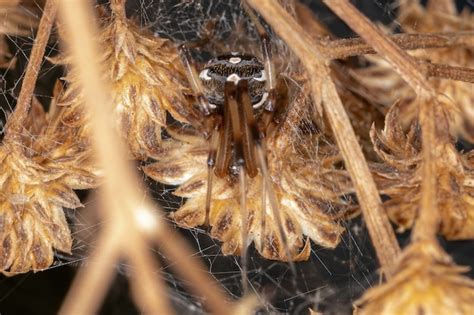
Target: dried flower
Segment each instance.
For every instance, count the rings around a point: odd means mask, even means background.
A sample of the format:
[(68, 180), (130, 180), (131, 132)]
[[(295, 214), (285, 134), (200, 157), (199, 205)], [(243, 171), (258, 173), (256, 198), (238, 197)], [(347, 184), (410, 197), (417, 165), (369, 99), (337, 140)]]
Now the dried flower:
[[(421, 148), (420, 129), (418, 123), (414, 121), (404, 129), (399, 116), (400, 107), (411, 105), (397, 103), (392, 106), (387, 115), (384, 130), (378, 133), (373, 127), (371, 133), (374, 144), (374, 149), (385, 164), (374, 164), (373, 171), (382, 193), (387, 195), (391, 198), (385, 202), (385, 206), (391, 219), (399, 226), (399, 230), (402, 231), (411, 227), (417, 215), (419, 207), (421, 179)], [(440, 142), (436, 149), (438, 153), (437, 165), (438, 199), (442, 223), (439, 231), (449, 239), (469, 239), (474, 238), (474, 185), (473, 152), (461, 154), (449, 140)], [(445, 117), (437, 117), (440, 128), (446, 130), (447, 124)]]
[[(277, 135), (267, 139), (267, 157), (269, 172), (273, 182), (273, 187), (279, 203), (279, 209), (292, 258), (296, 261), (308, 259), (310, 252), (309, 239), (322, 246), (333, 248), (339, 243), (341, 234), (345, 229), (336, 222), (349, 215), (353, 215), (357, 208), (353, 200), (343, 197), (352, 191), (350, 180), (346, 171), (338, 167), (341, 161), (338, 151), (320, 134), (298, 131), (291, 122), (292, 118), (287, 116), (287, 120)], [(145, 167), (145, 173), (153, 179), (166, 184), (180, 185), (174, 194), (188, 199), (184, 205), (170, 215), (180, 226), (193, 227), (205, 224), (205, 204), (207, 184), (207, 166), (208, 142), (190, 129), (183, 129), (176, 132), (169, 131), (173, 139), (163, 141), (162, 152), (152, 157), (158, 161)], [(229, 176), (225, 178), (214, 178), (210, 214), (211, 235), (223, 242), (221, 251), (225, 254), (238, 254), (242, 252), (240, 201), (238, 179)], [(259, 174), (252, 179), (248, 178), (247, 201), (249, 241), (254, 241), (257, 249), (264, 258), (279, 260), (287, 260), (284, 245), (278, 231), (278, 227), (267, 199), (264, 214), (262, 207), (263, 177)], [(262, 232), (262, 214), (264, 215), (265, 226)], [(309, 236), (305, 241), (303, 235)]]
[(471, 314), (474, 307), (474, 281), (461, 275), (469, 270), (469, 268), (455, 265), (450, 256), (445, 253), (436, 242), (426, 241), (414, 243), (405, 249), (396, 268), (396, 275), (386, 283), (368, 290), (356, 303), (356, 315), (370, 314)]
[[(161, 129), (166, 123), (166, 111), (176, 119), (183, 122), (198, 118), (185, 95), (187, 91), (185, 73), (175, 48), (170, 41), (155, 36), (139, 28), (132, 22), (118, 16), (102, 21), (105, 25), (101, 31), (100, 40), (103, 51), (101, 58), (105, 65), (107, 81), (111, 84), (111, 91), (117, 123), (121, 135), (126, 139), (132, 157), (138, 159), (144, 159), (159, 147), (161, 139)], [(71, 109), (66, 120), (76, 125), (84, 125), (88, 123), (83, 115), (81, 93), (77, 84), (78, 77), (73, 70), (67, 74), (67, 79), (71, 84), (63, 100), (63, 105), (70, 105)], [(54, 60), (58, 63), (69, 63), (70, 56)]]
[(85, 189), (97, 187), (97, 178), (99, 171), (94, 167), (90, 157), (89, 144), (85, 142), (81, 130), (67, 127), (61, 123), (61, 109), (52, 104), (52, 109), (46, 114), (38, 102), (34, 100), (32, 109), (24, 128), (24, 133), (20, 137), (6, 138), (0, 147), (1, 188), (0, 203), (0, 238), (2, 246), (0, 248), (0, 271), (7, 275), (44, 269), (53, 263), (53, 249), (70, 254), (72, 240), (62, 207), (75, 208), (82, 206), (73, 189)]

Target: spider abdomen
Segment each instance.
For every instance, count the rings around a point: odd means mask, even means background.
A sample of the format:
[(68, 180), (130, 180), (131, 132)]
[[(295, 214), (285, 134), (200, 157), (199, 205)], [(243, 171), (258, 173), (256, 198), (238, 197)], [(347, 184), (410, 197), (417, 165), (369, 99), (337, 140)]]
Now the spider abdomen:
[(264, 103), (267, 96), (266, 87), (266, 76), (263, 64), (254, 56), (246, 54), (233, 52), (228, 54), (222, 55), (210, 60), (205, 67), (200, 73), (199, 77), (203, 84), (205, 90), (204, 92), (212, 108), (219, 110), (224, 104), (224, 86), (226, 81), (233, 81), (236, 83), (240, 80), (248, 80), (249, 92), (252, 104), (254, 108), (258, 108)]

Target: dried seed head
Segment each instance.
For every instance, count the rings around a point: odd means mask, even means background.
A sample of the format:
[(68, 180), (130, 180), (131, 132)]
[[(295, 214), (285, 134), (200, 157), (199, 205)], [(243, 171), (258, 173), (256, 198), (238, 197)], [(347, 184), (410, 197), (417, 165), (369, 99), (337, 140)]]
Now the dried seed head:
[[(385, 203), (389, 216), (399, 227), (400, 232), (411, 228), (419, 210), (421, 193), (420, 189), (422, 176), (421, 157), (421, 131), (416, 121), (405, 127), (401, 124), (400, 113), (400, 108), (408, 104), (397, 103), (392, 106), (387, 115), (384, 130), (378, 133), (373, 127), (371, 133), (375, 151), (384, 162), (384, 164), (373, 164), (373, 173), (382, 193), (387, 195), (391, 198)], [(441, 213), (441, 221), (440, 232), (449, 239), (474, 239), (474, 198), (474, 171), (473, 152), (463, 153), (458, 152), (449, 140), (445, 139), (434, 145), (437, 153), (436, 169), (438, 205)], [(446, 118), (437, 116), (437, 123), (439, 128), (447, 130)]]
[(80, 130), (68, 128), (60, 123), (60, 111), (56, 110), (53, 104), (51, 113), (45, 114), (41, 106), (35, 100), (28, 121), (26, 122), (23, 136), (15, 138), (16, 142), (5, 140), (0, 147), (1, 190), (0, 201), (0, 272), (9, 275), (30, 271), (37, 271), (49, 267), (53, 261), (53, 249), (70, 253), (72, 240), (62, 207), (75, 208), (82, 206), (73, 189), (84, 189), (96, 187), (98, 172), (91, 163), (90, 153), (87, 149), (88, 145), (77, 139), (85, 139)]
[[(338, 244), (344, 228), (337, 223), (338, 220), (357, 211), (353, 201), (344, 199), (344, 195), (350, 192), (351, 186), (348, 174), (336, 166), (341, 160), (335, 148), (316, 135), (300, 135), (296, 145), (289, 142), (288, 134), (284, 132), (283, 136), (267, 139), (269, 172), (273, 181), (273, 187), (279, 203), (279, 208), (292, 259), (296, 261), (308, 259), (310, 252), (309, 239), (325, 247), (333, 248)], [(175, 194), (188, 199), (184, 205), (175, 212), (170, 215), (180, 226), (193, 227), (205, 224), (205, 210), (207, 182), (207, 165), (208, 143), (200, 136), (182, 132), (170, 132), (174, 139), (163, 141), (162, 153), (153, 157), (158, 161), (145, 167), (145, 173), (153, 179), (166, 184), (180, 185)], [(222, 253), (227, 254), (238, 254), (242, 252), (241, 235), (240, 196), (238, 181), (233, 177), (220, 178), (214, 177), (210, 215), (211, 235), (222, 241)], [(248, 181), (247, 202), (249, 240), (253, 240), (261, 255), (267, 259), (288, 260), (270, 204), (267, 200), (264, 214), (262, 207), (262, 176), (259, 174)], [(266, 217), (265, 231), (261, 229), (262, 215)], [(319, 147), (318, 152), (311, 151), (315, 146)], [(303, 235), (309, 236), (304, 240)]]
[(454, 264), (449, 256), (439, 246), (436, 242), (415, 242), (404, 250), (397, 267), (395, 276), (386, 283), (368, 290), (361, 299), (356, 302), (357, 315), (372, 314), (470, 314), (474, 308), (474, 281), (461, 275), (470, 269), (466, 267), (461, 267)]
[[(170, 41), (154, 36), (139, 28), (130, 21), (115, 16), (105, 21), (100, 36), (103, 51), (102, 58), (104, 65), (106, 80), (112, 85), (111, 94), (118, 129), (129, 145), (130, 152), (133, 158), (143, 159), (159, 147), (161, 139), (161, 129), (166, 123), (166, 111), (176, 119), (183, 122), (192, 122), (188, 120), (198, 120), (197, 112), (193, 109), (185, 95), (188, 91), (186, 84), (185, 74), (176, 50)], [(63, 105), (70, 105), (71, 109), (67, 120), (76, 124), (88, 124), (82, 115), (82, 101), (76, 73), (72, 71), (66, 76), (71, 85), (63, 100)], [(68, 63), (69, 56), (58, 60), (55, 62)]]

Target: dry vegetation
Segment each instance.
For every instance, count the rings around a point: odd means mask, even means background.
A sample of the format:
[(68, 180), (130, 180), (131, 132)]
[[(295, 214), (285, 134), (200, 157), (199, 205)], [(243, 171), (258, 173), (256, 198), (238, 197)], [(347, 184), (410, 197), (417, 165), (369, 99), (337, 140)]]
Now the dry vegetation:
[[(214, 178), (209, 217), (210, 235), (221, 241), (223, 254), (243, 255), (251, 241), (264, 258), (293, 262), (308, 259), (312, 242), (331, 249), (337, 246), (345, 230), (341, 222), (362, 214), (375, 249), (384, 283), (367, 291), (355, 305), (357, 314), (449, 314), (468, 314), (474, 307), (474, 283), (437, 242), (438, 234), (449, 240), (472, 240), (474, 236), (474, 152), (455, 149), (458, 139), (474, 140), (474, 15), (470, 12), (457, 12), (451, 0), (431, 0), (425, 8), (416, 1), (400, 0), (398, 21), (404, 33), (395, 35), (374, 25), (346, 0), (325, 0), (326, 5), (361, 37), (338, 41), (306, 8), (295, 1), (247, 0), (248, 6), (262, 17), (280, 38), (286, 49), (285, 61), (292, 64), (293, 85), (288, 92), (288, 110), (277, 116), (265, 137), (267, 170), (261, 167), (258, 175), (247, 182), (246, 215), (242, 215), (241, 188), (235, 178)], [(0, 67), (14, 67), (3, 37), (22, 34), (37, 26), (37, 33), (14, 112), (9, 116), (0, 150), (0, 270), (5, 275), (44, 270), (52, 264), (55, 250), (70, 254), (72, 238), (62, 209), (83, 207), (74, 190), (97, 189), (101, 196), (98, 214), (103, 225), (88, 265), (80, 270), (60, 313), (65, 314), (90, 314), (98, 309), (114, 273), (113, 264), (123, 258), (134, 268), (130, 276), (134, 300), (143, 312), (153, 314), (174, 313), (164, 293), (164, 285), (154, 272), (160, 268), (148, 248), (154, 245), (175, 263), (175, 271), (190, 283), (189, 287), (211, 313), (250, 313), (256, 302), (250, 294), (238, 301), (231, 301), (198, 259), (190, 259), (192, 252), (166, 223), (159, 207), (142, 192), (146, 189), (128, 160), (150, 161), (142, 171), (154, 181), (179, 186), (174, 193), (187, 201), (169, 216), (180, 226), (194, 227), (206, 224), (207, 157), (211, 140), (206, 132), (203, 114), (194, 106), (196, 99), (174, 42), (148, 34), (125, 16), (124, 0), (110, 0), (110, 9), (89, 7), (87, 1), (47, 0), (42, 8), (41, 22), (23, 15), (30, 2), (12, 1), (0, 2)], [(63, 53), (52, 61), (68, 68), (66, 80), (56, 82), (52, 103), (46, 112), (33, 94), (45, 48), (55, 24), (59, 34)], [(411, 244), (401, 250), (394, 232), (411, 229)], [(368, 66), (355, 66), (345, 58), (356, 56)], [(167, 125), (167, 112), (181, 125)], [(344, 197), (355, 192), (358, 201)], [(283, 60), (276, 60), (278, 70)], [(162, 139), (163, 129), (169, 137)]]

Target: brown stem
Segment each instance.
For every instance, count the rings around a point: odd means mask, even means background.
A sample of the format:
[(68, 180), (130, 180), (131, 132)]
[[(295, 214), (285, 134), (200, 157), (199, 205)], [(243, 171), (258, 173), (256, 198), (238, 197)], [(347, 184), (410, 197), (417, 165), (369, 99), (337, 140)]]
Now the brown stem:
[(428, 76), (433, 77), (461, 81), (470, 83), (474, 83), (474, 69), (467, 68), (463, 67), (452, 66), (441, 64), (437, 64), (426, 62), (421, 62), (420, 65)]
[[(113, 279), (115, 264), (119, 256), (120, 244), (119, 239), (114, 236), (114, 230), (107, 230), (100, 234), (94, 250), (90, 255), (86, 267), (81, 268), (77, 274), (65, 299), (58, 314), (62, 315), (75, 314), (96, 314), (102, 301), (106, 295), (109, 286)], [(80, 303), (83, 301), (91, 301), (88, 303)]]
[[(364, 38), (341, 39), (327, 40), (331, 35), (325, 26), (316, 20), (310, 9), (303, 4), (297, 3), (296, 10), (298, 19), (307, 32), (316, 40), (320, 40), (322, 45), (321, 49), (323, 54), (329, 59), (343, 59), (352, 56), (356, 56), (366, 54), (374, 54), (378, 52), (370, 45), (365, 43)], [(464, 46), (469, 47), (474, 45), (474, 31), (466, 31), (464, 32), (420, 34), (404, 34), (386, 35), (392, 40), (401, 48), (405, 50), (423, 49), (430, 48), (443, 48), (457, 46)], [(424, 68), (424, 72), (427, 76), (455, 80), (472, 83), (474, 83), (474, 70), (469, 68), (429, 63), (422, 60), (416, 59), (419, 64)]]
[(320, 45), (312, 41), (310, 37), (302, 28), (276, 1), (268, 0), (248, 0), (249, 4), (263, 16), (276, 32), (287, 44), (304, 64), (310, 74), (313, 100), (317, 104), (322, 102), (326, 114), (328, 118), (347, 167), (350, 173), (370, 235), (383, 271), (389, 276), (392, 272), (393, 263), (395, 262), (400, 250), (393, 231), (381, 204), (381, 200), (356, 136), (337, 92), (335, 85), (330, 76), (329, 60), (323, 56)]
[(416, 93), (424, 98), (433, 98), (435, 94), (434, 90), (427, 82), (426, 78), (422, 72), (418, 71), (418, 67), (416, 61), (411, 57), (384, 34), (350, 3), (346, 0), (323, 0), (326, 5), (348, 25), (364, 39), (367, 43), (373, 47), (375, 51), (382, 55), (413, 89), (415, 89)]
[(436, 145), (441, 139), (436, 138), (436, 112), (440, 111), (440, 104), (436, 102), (431, 102), (419, 99), (419, 119), (422, 130), (422, 142), (423, 146), (422, 155), (423, 159), (422, 168), (422, 178), (421, 191), (420, 210), (412, 232), (412, 240), (435, 240), (437, 232), (439, 228), (440, 219), (440, 215), (438, 207), (437, 190), (437, 169), (436, 164), (437, 158), (435, 150)]
[(110, 0), (110, 5), (112, 12), (114, 12), (115, 15), (120, 18), (126, 18), (125, 5), (126, 0)]
[[(421, 34), (416, 34), (410, 33), (404, 34), (384, 35), (391, 40), (403, 50), (409, 50), (433, 48), (443, 48), (457, 46), (467, 46), (472, 45), (474, 38), (474, 32), (470, 31), (464, 32), (443, 33)], [(371, 45), (367, 44), (363, 38), (352, 38), (350, 39), (340, 39), (329, 41), (324, 44), (326, 56), (331, 59), (339, 59), (366, 54), (373, 54), (378, 53)]]
[(18, 137), (21, 133), (23, 126), (28, 114), (31, 103), (34, 90), (49, 37), (56, 17), (57, 9), (57, 0), (47, 0), (39, 26), (25, 74), (15, 110), (9, 118), (5, 127), (6, 131), (4, 141), (8, 141), (8, 139)]

